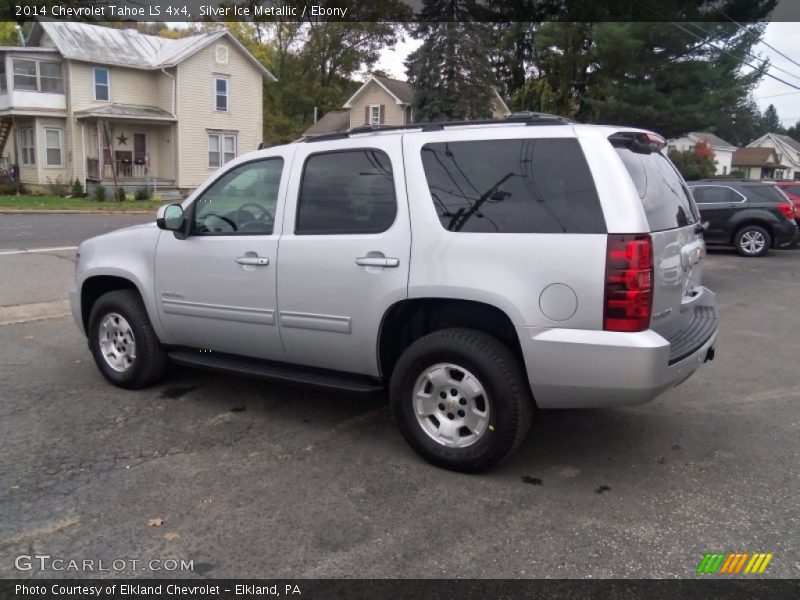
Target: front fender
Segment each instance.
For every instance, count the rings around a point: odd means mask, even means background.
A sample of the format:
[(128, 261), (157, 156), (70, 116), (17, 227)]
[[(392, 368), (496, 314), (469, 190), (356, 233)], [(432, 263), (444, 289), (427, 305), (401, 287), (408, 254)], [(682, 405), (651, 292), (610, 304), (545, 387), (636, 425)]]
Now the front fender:
[(159, 339), (164, 340), (165, 332), (157, 313), (154, 292), (155, 251), (161, 232), (153, 223), (119, 230), (84, 241), (79, 247), (79, 258), (76, 274), (76, 288), (82, 300), (85, 283), (95, 277), (115, 277), (129, 281), (135, 286), (142, 298), (153, 328)]

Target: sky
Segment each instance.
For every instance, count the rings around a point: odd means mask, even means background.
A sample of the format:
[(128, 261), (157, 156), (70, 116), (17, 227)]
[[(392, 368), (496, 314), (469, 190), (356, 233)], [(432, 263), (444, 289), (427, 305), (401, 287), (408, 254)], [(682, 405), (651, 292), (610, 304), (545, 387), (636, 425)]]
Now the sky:
[[(774, 104), (785, 128), (792, 127), (800, 118), (800, 91), (765, 75), (753, 93), (754, 98), (762, 111), (770, 104)], [(800, 63), (800, 22), (787, 22), (773, 21), (768, 24), (764, 36), (764, 41), (798, 63)], [(421, 40), (416, 40), (406, 37), (404, 41), (396, 45), (395, 50), (384, 50), (380, 59), (375, 68), (383, 70), (390, 76), (400, 79), (405, 79), (405, 69), (403, 62), (408, 55), (421, 44)], [(795, 64), (764, 44), (759, 44), (753, 48), (753, 53), (762, 58), (769, 58), (771, 66), (768, 72), (800, 88), (800, 65)]]

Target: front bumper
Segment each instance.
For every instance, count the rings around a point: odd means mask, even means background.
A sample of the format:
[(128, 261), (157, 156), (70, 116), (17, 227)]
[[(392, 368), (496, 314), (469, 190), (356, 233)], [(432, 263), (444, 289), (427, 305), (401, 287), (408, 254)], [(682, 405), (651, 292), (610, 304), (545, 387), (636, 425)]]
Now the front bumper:
[(85, 328), (83, 322), (80, 300), (80, 296), (77, 289), (77, 286), (74, 285), (69, 288), (68, 294), (70, 307), (73, 317), (79, 328), (83, 332), (85, 332)]
[[(537, 406), (541, 408), (592, 408), (636, 405), (650, 401), (668, 389), (682, 383), (695, 372), (703, 362), (712, 358), (718, 331), (715, 322), (712, 333), (704, 342), (682, 358), (670, 364), (671, 345), (664, 337), (651, 330), (633, 333), (567, 329), (517, 328), (530, 384)], [(707, 290), (709, 306), (713, 306), (713, 294)]]

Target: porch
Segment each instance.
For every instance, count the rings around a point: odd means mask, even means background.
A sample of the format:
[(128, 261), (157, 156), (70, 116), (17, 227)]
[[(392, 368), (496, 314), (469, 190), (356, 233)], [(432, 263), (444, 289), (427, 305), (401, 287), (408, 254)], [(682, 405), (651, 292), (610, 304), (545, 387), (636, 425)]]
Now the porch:
[(158, 108), (113, 104), (97, 108), (76, 112), (76, 117), (82, 127), (85, 162), (85, 172), (87, 183), (119, 186), (134, 190), (139, 187), (161, 188), (174, 187), (176, 171), (173, 140), (177, 121), (174, 116)]

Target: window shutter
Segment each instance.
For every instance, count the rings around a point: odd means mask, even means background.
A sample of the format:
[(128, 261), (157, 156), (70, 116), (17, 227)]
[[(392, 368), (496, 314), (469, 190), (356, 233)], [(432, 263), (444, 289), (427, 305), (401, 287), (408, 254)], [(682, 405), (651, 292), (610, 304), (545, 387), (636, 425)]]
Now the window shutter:
[(384, 124), (385, 118), (385, 105), (381, 103), (380, 108), (380, 124)]
[(365, 125), (370, 123), (370, 108), (368, 104), (366, 107), (365, 105), (364, 119), (364, 123)]

